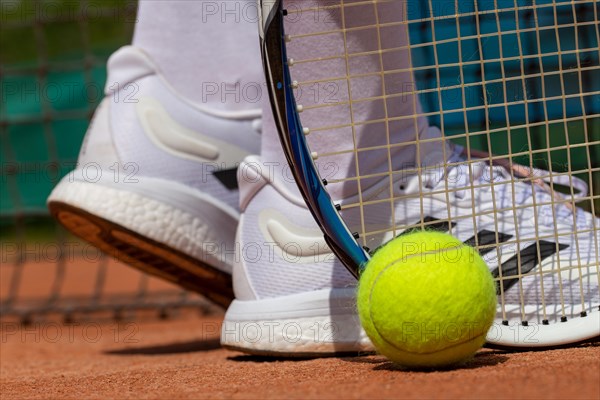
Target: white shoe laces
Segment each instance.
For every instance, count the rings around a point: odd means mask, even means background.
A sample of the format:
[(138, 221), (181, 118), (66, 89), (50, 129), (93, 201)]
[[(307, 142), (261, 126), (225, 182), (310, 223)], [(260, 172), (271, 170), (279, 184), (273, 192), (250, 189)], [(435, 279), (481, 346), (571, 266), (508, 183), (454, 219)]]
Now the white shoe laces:
[[(490, 167), (490, 155), (484, 152), (472, 151), (470, 161), (466, 150), (459, 146), (455, 146), (453, 153), (449, 158), (448, 164), (462, 163), (445, 169), (444, 174), (427, 173), (423, 183), (428, 189), (436, 188), (446, 184), (455, 189), (454, 193), (459, 198), (464, 198), (472, 186), (488, 192), (493, 189), (497, 196), (496, 203), (513, 202), (512, 198), (506, 199), (505, 196), (511, 196), (513, 184), (515, 193), (514, 208), (529, 205), (533, 206), (537, 211), (539, 216), (549, 223), (553, 223), (554, 219), (560, 219), (565, 222), (572, 222), (575, 213), (575, 225), (590, 226), (591, 215), (573, 204), (588, 195), (588, 185), (582, 180), (576, 177), (511, 163), (509, 159), (494, 159)], [(555, 186), (560, 186), (572, 188), (569, 194), (564, 194), (551, 189)]]

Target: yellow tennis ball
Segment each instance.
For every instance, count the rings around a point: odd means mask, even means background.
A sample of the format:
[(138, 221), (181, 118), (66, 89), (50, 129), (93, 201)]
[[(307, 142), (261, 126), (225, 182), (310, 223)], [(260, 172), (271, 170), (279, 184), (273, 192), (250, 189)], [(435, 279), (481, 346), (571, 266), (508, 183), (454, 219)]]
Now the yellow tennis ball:
[(469, 359), (484, 344), (486, 335), (494, 319), (496, 308), (495, 284), (486, 264), (476, 250), (448, 234), (430, 231), (420, 231), (398, 237), (377, 251), (367, 265), (359, 280), (357, 299), (360, 318), (363, 327), (378, 351), (397, 364), (409, 367), (437, 367), (451, 365)]

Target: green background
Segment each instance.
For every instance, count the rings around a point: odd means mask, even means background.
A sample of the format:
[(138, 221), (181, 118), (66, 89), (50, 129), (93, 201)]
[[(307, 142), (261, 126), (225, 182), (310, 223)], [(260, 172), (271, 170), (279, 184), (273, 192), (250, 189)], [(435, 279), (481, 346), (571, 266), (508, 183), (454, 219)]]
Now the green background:
[(115, 49), (130, 42), (136, 15), (136, 1), (95, 1), (91, 2), (67, 1), (3, 1), (0, 28), (0, 83), (2, 91), (2, 106), (0, 110), (0, 158), (2, 185), (0, 192), (0, 218), (14, 222), (15, 217), (47, 214), (45, 200), (51, 189), (63, 175), (73, 168), (89, 119), (102, 96), (106, 75), (106, 60)]
[[(8, 1), (2, 3), (2, 19), (0, 25), (0, 83), (2, 90), (2, 106), (0, 110), (0, 158), (2, 186), (0, 190), (0, 218), (4, 226), (23, 218), (47, 215), (45, 200), (51, 189), (63, 175), (73, 168), (90, 117), (101, 98), (106, 76), (105, 61), (115, 49), (130, 42), (136, 17), (136, 1)], [(545, 149), (566, 144), (567, 136), (571, 143), (585, 144), (583, 125), (579, 123), (569, 123), (567, 135), (562, 124), (553, 124), (550, 133), (551, 143), (547, 143), (545, 129), (533, 130), (532, 149), (541, 151), (533, 157), (539, 167), (548, 168), (548, 155), (552, 157), (553, 170), (567, 169), (567, 153), (562, 150), (548, 153)], [(493, 152), (499, 154), (529, 151), (524, 129), (493, 133), (491, 137)], [(586, 150), (591, 151), (591, 158), (595, 168), (600, 158), (600, 145), (588, 149), (581, 147), (571, 151), (572, 169), (585, 168), (588, 164)], [(589, 139), (599, 140), (600, 120), (596, 118), (588, 121)], [(429, 40), (427, 30), (415, 23), (411, 28), (411, 35), (420, 40)], [(473, 147), (489, 150), (486, 137), (479, 135), (471, 138)], [(600, 190), (600, 173), (594, 173), (594, 186)], [(415, 53), (415, 60), (426, 59), (433, 55)], [(460, 126), (454, 130), (446, 129), (447, 134), (462, 134)], [(439, 25), (436, 29), (438, 34), (452, 28)], [(431, 99), (421, 98), (424, 105), (437, 103)], [(432, 76), (417, 77), (419, 82), (425, 82)], [(528, 164), (527, 156), (515, 159)], [(512, 150), (507, 147), (509, 134), (512, 142)], [(582, 179), (590, 180), (587, 174), (581, 174)], [(465, 138), (459, 138), (459, 142), (465, 143)], [(599, 199), (596, 208), (600, 209)]]

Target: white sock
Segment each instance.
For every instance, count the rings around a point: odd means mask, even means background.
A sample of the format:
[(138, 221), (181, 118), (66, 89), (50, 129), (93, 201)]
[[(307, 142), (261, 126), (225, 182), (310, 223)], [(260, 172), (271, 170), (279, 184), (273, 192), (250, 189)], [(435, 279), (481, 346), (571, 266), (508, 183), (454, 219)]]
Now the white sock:
[(264, 78), (260, 56), (257, 22), (257, 5), (255, 0), (201, 1), (162, 1), (140, 0), (133, 45), (141, 48), (147, 52), (158, 65), (169, 83), (181, 94), (190, 100), (216, 110), (233, 112), (259, 109), (266, 94), (262, 85)]
[[(421, 108), (418, 98), (413, 93), (416, 87), (410, 67), (411, 56), (408, 47), (408, 27), (402, 24), (361, 30), (349, 30), (345, 39), (340, 29), (372, 26), (378, 21), (384, 24), (404, 21), (404, 2), (393, 2), (344, 7), (345, 25), (342, 21), (340, 8), (322, 8), (340, 4), (329, 0), (320, 0), (310, 6), (320, 6), (319, 11), (305, 11), (294, 16), (295, 21), (286, 23), (286, 33), (290, 35), (334, 31), (328, 35), (293, 39), (288, 45), (288, 56), (297, 61), (342, 55), (345, 44), (350, 54), (370, 52), (371, 54), (348, 58), (348, 66), (344, 57), (292, 65), (292, 78), (300, 82), (323, 79), (324, 81), (304, 87), (297, 103), (307, 107), (348, 101), (351, 93), (352, 100), (378, 98), (354, 103), (352, 112), (347, 104), (330, 106), (304, 111), (301, 116), (304, 127), (314, 128), (308, 139), (311, 150), (319, 155), (317, 162), (322, 177), (330, 179), (343, 179), (357, 176), (357, 163), (360, 175), (383, 173), (424, 164), (425, 155), (431, 155), (431, 148), (436, 148), (437, 157), (427, 157), (427, 164), (442, 162), (444, 140), (437, 130), (430, 129)], [(262, 157), (264, 161), (284, 162), (280, 146), (275, 145), (277, 134), (274, 125), (264, 119)], [(342, 184), (332, 185), (327, 189), (334, 198), (342, 198), (354, 195), (358, 190), (357, 180), (351, 180)], [(382, 120), (376, 123), (323, 131), (314, 131), (315, 128), (349, 124), (351, 113), (354, 122)], [(287, 0), (285, 5), (290, 11), (306, 8), (308, 3), (298, 0)], [(439, 141), (420, 146), (419, 157), (416, 147), (417, 140), (425, 138), (439, 138)], [(384, 178), (380, 176), (372, 179), (361, 179), (361, 191)], [(353, 150), (355, 140), (357, 148), (382, 147), (358, 153), (358, 163)], [(348, 69), (351, 76), (349, 89), (346, 79), (333, 80), (332, 77), (345, 77)], [(384, 92), (389, 97), (385, 103), (381, 98)], [(378, 50), (400, 49), (381, 53), (381, 59)], [(387, 143), (404, 145), (386, 148)], [(355, 75), (374, 73), (366, 77), (354, 77)]]

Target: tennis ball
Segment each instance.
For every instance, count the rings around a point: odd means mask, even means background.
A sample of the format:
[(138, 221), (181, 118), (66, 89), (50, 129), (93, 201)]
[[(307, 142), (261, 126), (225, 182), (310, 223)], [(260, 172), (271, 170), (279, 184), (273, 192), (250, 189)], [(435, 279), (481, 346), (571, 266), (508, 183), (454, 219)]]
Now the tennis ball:
[(486, 264), (476, 250), (448, 234), (430, 231), (419, 231), (398, 237), (377, 251), (367, 265), (359, 280), (357, 298), (359, 315), (363, 327), (378, 351), (397, 364), (408, 367), (439, 367), (459, 363), (468, 359), (484, 344), (487, 333), (494, 319), (496, 308), (495, 284)]

